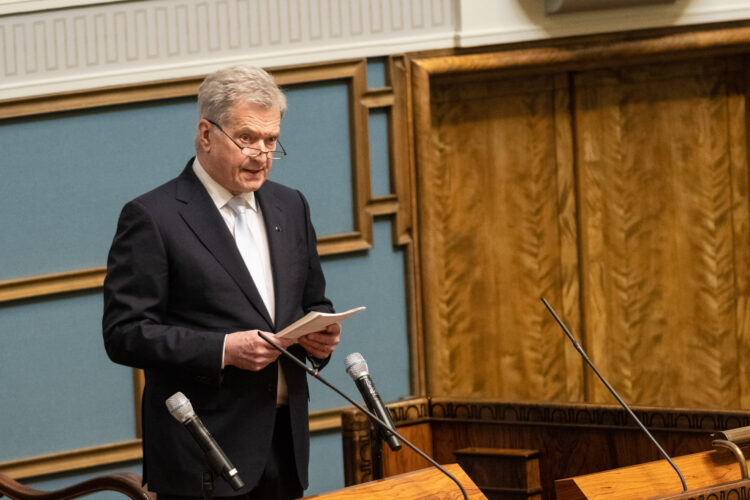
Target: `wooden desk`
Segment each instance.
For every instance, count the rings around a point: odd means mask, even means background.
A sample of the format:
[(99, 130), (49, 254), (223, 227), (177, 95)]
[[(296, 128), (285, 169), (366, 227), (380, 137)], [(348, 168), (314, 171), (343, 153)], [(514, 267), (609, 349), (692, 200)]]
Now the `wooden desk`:
[[(681, 498), (684, 494), (678, 475), (665, 459), (571, 478), (560, 479), (555, 482), (557, 500), (576, 500), (605, 498), (609, 500), (662, 497)], [(683, 475), (690, 494), (684, 498), (695, 496), (696, 490), (710, 488), (741, 480), (740, 467), (732, 453), (727, 450), (711, 450), (672, 458)], [(729, 489), (736, 489), (746, 486), (747, 480), (729, 485)]]
[[(331, 500), (338, 499), (365, 498), (369, 500), (420, 499), (431, 498), (429, 499), (460, 500), (464, 498), (457, 485), (443, 473), (433, 467), (417, 471), (398, 475), (353, 486), (325, 494), (305, 497), (305, 499)], [(457, 463), (442, 466), (460, 482), (466, 491), (469, 499), (487, 499)]]

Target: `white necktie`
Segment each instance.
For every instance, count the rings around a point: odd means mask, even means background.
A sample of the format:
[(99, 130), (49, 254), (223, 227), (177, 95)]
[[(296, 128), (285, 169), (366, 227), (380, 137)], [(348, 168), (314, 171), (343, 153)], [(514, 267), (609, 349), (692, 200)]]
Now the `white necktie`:
[(234, 235), (239, 251), (269, 313), (272, 314), (272, 309), (269, 300), (269, 292), (263, 264), (256, 242), (249, 227), (246, 203), (245, 199), (239, 196), (231, 199), (228, 204), (235, 214)]
[[(246, 200), (241, 195), (231, 199), (227, 204), (235, 214), (234, 233), (236, 244), (266, 307), (273, 320), (276, 305), (269, 302), (274, 290), (268, 286), (272, 284), (270, 275), (266, 280), (265, 268), (256, 241), (250, 229), (247, 212)], [(288, 404), (288, 389), (284, 374), (279, 362), (277, 375), (278, 379), (277, 396), (276, 402), (278, 406)]]

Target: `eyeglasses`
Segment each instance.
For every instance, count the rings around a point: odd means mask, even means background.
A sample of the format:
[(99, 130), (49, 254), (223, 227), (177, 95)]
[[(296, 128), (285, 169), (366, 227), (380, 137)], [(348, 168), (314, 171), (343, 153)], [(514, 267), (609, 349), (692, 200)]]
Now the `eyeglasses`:
[(230, 135), (226, 133), (220, 125), (210, 120), (206, 120), (211, 124), (218, 128), (232, 143), (238, 147), (243, 155), (254, 159), (264, 154), (268, 160), (268, 158), (276, 160), (282, 159), (287, 154), (279, 140), (276, 141), (277, 147), (281, 148), (281, 150), (268, 151), (264, 151), (257, 148), (249, 147), (244, 147), (238, 144)]

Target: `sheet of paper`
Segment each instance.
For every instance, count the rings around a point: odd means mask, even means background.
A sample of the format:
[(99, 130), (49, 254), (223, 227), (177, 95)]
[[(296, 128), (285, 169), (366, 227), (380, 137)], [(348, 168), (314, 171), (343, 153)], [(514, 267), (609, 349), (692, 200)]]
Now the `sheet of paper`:
[(296, 339), (309, 333), (325, 330), (328, 325), (335, 323), (339, 323), (365, 309), (367, 307), (361, 306), (339, 313), (326, 313), (314, 311), (310, 312), (302, 318), (282, 330), (275, 335), (276, 338), (283, 338)]

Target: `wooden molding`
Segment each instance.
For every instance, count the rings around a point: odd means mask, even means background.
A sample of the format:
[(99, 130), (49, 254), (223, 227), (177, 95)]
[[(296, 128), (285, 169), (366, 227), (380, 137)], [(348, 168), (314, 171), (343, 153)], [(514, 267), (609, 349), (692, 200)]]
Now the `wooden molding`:
[[(151, 83), (122, 85), (81, 91), (62, 93), (0, 101), (0, 119), (14, 118), (55, 112), (79, 110), (105, 106), (143, 102), (197, 95), (197, 90), (205, 75), (195, 77), (165, 80)], [(268, 70), (280, 86), (335, 79), (352, 78), (363, 61), (358, 59), (311, 65), (278, 68)]]
[(135, 424), (135, 434), (138, 439), (142, 439), (142, 421), (141, 416), (142, 402), (142, 398), (145, 385), (145, 375), (142, 369), (133, 368), (132, 372), (133, 376), (133, 390), (134, 402)]
[(0, 282), (0, 303), (9, 301), (83, 290), (94, 289), (102, 286), (106, 272), (106, 268), (93, 268), (75, 271), (37, 276)]
[[(23, 299), (35, 298), (64, 293), (102, 288), (107, 269), (103, 267), (17, 279), (0, 282), (0, 303)], [(321, 255), (332, 255), (366, 250), (372, 248), (372, 239), (366, 240), (359, 231), (321, 237), (318, 240), (318, 250)], [(363, 207), (362, 212), (371, 219), (372, 215), (392, 214), (399, 205), (393, 196), (374, 199)]]
[[(592, 428), (638, 428), (628, 413), (618, 405), (608, 405), (577, 403), (526, 403), (489, 401), (443, 397), (434, 397), (429, 399), (429, 416), (433, 419), (445, 419), (453, 421), (478, 422), (499, 422), (519, 424), (581, 426)], [(743, 411), (685, 409), (646, 407), (634, 407), (633, 411), (642, 423), (653, 431), (674, 431), (707, 434), (712, 431), (750, 426), (750, 413)]]
[[(114, 464), (141, 459), (142, 455), (141, 438), (136, 440), (32, 457), (0, 463), (0, 471), (13, 479), (23, 479), (45, 475), (80, 470), (92, 467)], [(311, 433), (331, 431), (341, 429), (341, 413), (349, 408), (334, 409), (312, 412), (309, 419)], [(138, 369), (133, 372), (142, 372)]]
[(366, 240), (359, 231), (355, 232), (321, 237), (318, 240), (318, 251), (321, 256), (334, 255), (365, 250), (372, 248), (372, 242)]
[(45, 455), (0, 463), (0, 471), (13, 479), (21, 479), (56, 473), (64, 472), (141, 459), (142, 455), (141, 439), (135, 440)]
[(363, 65), (366, 67), (366, 59), (353, 59), (332, 62), (306, 65), (300, 65), (285, 67), (272, 68), (268, 70), (273, 76), (277, 84), (281, 86), (303, 83), (341, 79), (350, 79), (355, 78), (362, 69)]
[(540, 70), (548, 73), (552, 68), (559, 69), (575, 67), (590, 67), (611, 66), (613, 61), (627, 61), (631, 63), (639, 63), (649, 59), (662, 59), (695, 58), (711, 54), (721, 54), (742, 52), (750, 49), (750, 25), (746, 22), (719, 27), (691, 27), (691, 31), (662, 29), (611, 35), (596, 35), (555, 42), (543, 47), (523, 46), (489, 52), (439, 57), (426, 56), (413, 61), (429, 75), (447, 75), (453, 73), (465, 73), (504, 70)]
[(113, 105), (134, 103), (195, 95), (203, 78), (191, 78), (187, 79), (171, 80), (145, 84), (137, 84), (102, 88), (93, 90), (70, 92), (0, 101), (0, 119), (4, 119), (49, 113), (85, 109)]
[(397, 208), (392, 236), (394, 243), (406, 245), (407, 279), (407, 312), (409, 337), (410, 381), (412, 395), (426, 395), (426, 367), (424, 359), (425, 345), (422, 324), (421, 273), (417, 272), (420, 266), (418, 247), (418, 236), (415, 206), (417, 202), (416, 183), (416, 172), (414, 150), (414, 126), (413, 122), (411, 84), (409, 68), (410, 64), (407, 56), (390, 56), (387, 77), (394, 94), (394, 103), (391, 109), (390, 124), (390, 151), (392, 172), (391, 176), (397, 198), (400, 202)]
[(392, 87), (384, 87), (382, 88), (367, 91), (362, 97), (362, 103), (369, 109), (373, 108), (393, 106), (395, 99)]
[(396, 195), (387, 195), (385, 196), (371, 198), (365, 208), (367, 213), (378, 216), (379, 215), (389, 215), (398, 213), (399, 203), (398, 199)]
[(332, 409), (310, 412), (309, 424), (311, 433), (323, 432), (341, 429), (341, 414), (349, 408), (335, 408)]

